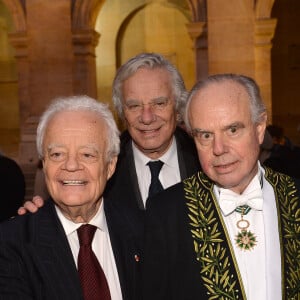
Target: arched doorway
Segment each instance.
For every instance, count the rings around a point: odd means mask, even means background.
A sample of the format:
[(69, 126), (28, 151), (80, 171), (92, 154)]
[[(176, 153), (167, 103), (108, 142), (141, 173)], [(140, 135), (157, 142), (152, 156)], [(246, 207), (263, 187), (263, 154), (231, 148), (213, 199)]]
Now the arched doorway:
[(141, 52), (157, 52), (161, 53), (171, 60), (174, 64), (181, 72), (188, 88), (190, 88), (195, 80), (194, 54), (193, 43), (186, 27), (187, 23), (191, 22), (190, 11), (187, 5), (184, 1), (148, 1), (135, 0), (128, 2), (114, 0), (116, 1), (106, 1), (103, 5), (97, 19), (95, 29), (100, 35), (99, 43), (96, 49), (96, 53), (98, 98), (102, 101), (110, 102), (111, 96), (111, 85), (117, 68), (129, 58)]

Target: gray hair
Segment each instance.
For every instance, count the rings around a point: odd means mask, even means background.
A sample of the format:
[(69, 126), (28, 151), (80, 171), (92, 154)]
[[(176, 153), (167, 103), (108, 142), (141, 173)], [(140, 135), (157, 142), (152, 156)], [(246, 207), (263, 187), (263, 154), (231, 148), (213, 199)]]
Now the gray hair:
[(191, 129), (191, 125), (188, 118), (189, 108), (191, 101), (196, 93), (200, 90), (206, 87), (211, 84), (216, 83), (227, 81), (232, 81), (237, 83), (243, 86), (249, 97), (250, 106), (251, 114), (251, 118), (253, 123), (258, 123), (262, 121), (262, 114), (266, 111), (266, 107), (261, 97), (260, 90), (256, 82), (251, 78), (244, 75), (232, 74), (216, 74), (210, 76), (204, 80), (197, 82), (191, 90), (188, 96), (184, 115), (185, 123), (189, 132)]
[(67, 111), (84, 111), (95, 112), (105, 122), (107, 129), (107, 142), (108, 142), (106, 155), (109, 162), (113, 157), (118, 155), (120, 150), (120, 144), (119, 131), (116, 124), (112, 114), (107, 105), (103, 103), (98, 102), (94, 99), (87, 96), (82, 95), (80, 96), (74, 96), (57, 98), (53, 100), (53, 101), (42, 115), (39, 122), (37, 129), (37, 140), (36, 138), (37, 151), (41, 160), (43, 157), (43, 142), (46, 130), (50, 120), (54, 117), (57, 113)]
[(142, 68), (155, 69), (159, 68), (168, 71), (171, 77), (171, 85), (173, 90), (173, 94), (175, 99), (175, 104), (176, 110), (180, 113), (182, 113), (186, 101), (187, 93), (184, 82), (181, 75), (177, 69), (165, 58), (161, 55), (157, 53), (142, 53), (130, 59), (124, 64), (119, 68), (113, 82), (112, 97), (114, 105), (119, 117), (123, 118), (124, 115), (122, 101), (123, 101), (122, 92), (122, 83), (137, 72), (137, 70)]

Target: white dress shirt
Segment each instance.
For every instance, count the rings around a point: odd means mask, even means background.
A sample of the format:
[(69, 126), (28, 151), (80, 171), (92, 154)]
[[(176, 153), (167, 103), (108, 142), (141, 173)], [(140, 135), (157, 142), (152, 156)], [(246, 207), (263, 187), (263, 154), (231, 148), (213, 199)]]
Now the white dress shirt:
[[(164, 164), (159, 174), (159, 179), (164, 189), (169, 187), (181, 181), (177, 152), (177, 149), (175, 137), (173, 137), (172, 143), (170, 147), (165, 154), (155, 160), (161, 160)], [(151, 180), (151, 174), (149, 166), (147, 164), (151, 159), (143, 154), (132, 142), (134, 160), (138, 181), (139, 187), (144, 205), (148, 197), (148, 193)]]
[[(111, 300), (122, 300), (122, 296), (120, 284), (118, 274), (110, 240), (106, 219), (104, 211), (104, 204), (102, 199), (100, 207), (98, 211), (89, 224), (96, 226), (97, 228), (92, 244), (92, 248), (103, 270), (107, 280), (111, 295)], [(77, 233), (77, 229), (83, 224), (81, 223), (75, 223), (65, 218), (60, 210), (56, 205), (56, 211), (65, 231), (69, 243), (73, 254), (74, 260), (77, 267), (77, 262), (79, 250), (79, 242)]]
[[(236, 234), (240, 231), (237, 227), (237, 221), (241, 219), (241, 214), (235, 211), (227, 216), (222, 215), (225, 224), (231, 241), (233, 250), (238, 264), (246, 295), (248, 300), (276, 300), (282, 299), (281, 288), (281, 266), (280, 247), (278, 229), (278, 219), (274, 191), (271, 185), (263, 178), (263, 211), (252, 209), (243, 217), (250, 222), (249, 230), (256, 236), (257, 243), (252, 250), (243, 250), (238, 247), (235, 240)], [(263, 176), (264, 172), (263, 168), (259, 165), (259, 173), (252, 179), (257, 181), (257, 177)], [(219, 202), (219, 188), (214, 185), (214, 192)]]

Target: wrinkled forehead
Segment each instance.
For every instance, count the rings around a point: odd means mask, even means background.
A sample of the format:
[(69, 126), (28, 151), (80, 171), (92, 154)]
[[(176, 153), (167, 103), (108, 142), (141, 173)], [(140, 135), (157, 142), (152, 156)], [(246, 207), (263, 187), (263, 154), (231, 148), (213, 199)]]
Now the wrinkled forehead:
[[(56, 114), (50, 119), (45, 130), (44, 143), (47, 141), (47, 143), (56, 140), (64, 141), (67, 137), (69, 142), (77, 142), (74, 140), (79, 139), (82, 143), (87, 142), (97, 144), (101, 143), (106, 140), (107, 129), (104, 121), (96, 112), (86, 111), (64, 111)], [(73, 137), (74, 141), (71, 138)]]
[(238, 119), (246, 119), (251, 118), (251, 114), (249, 96), (247, 92), (243, 86), (231, 80), (224, 81), (210, 83), (199, 90), (194, 94), (191, 100), (188, 112), (189, 119), (192, 127), (196, 124), (201, 123), (202, 119), (209, 119), (212, 121), (219, 117), (227, 118), (231, 116)]
[(81, 129), (92, 127), (98, 127), (100, 128), (105, 127), (104, 121), (96, 112), (84, 110), (80, 111), (64, 111), (58, 112), (54, 115), (52, 116), (47, 125), (47, 130), (51, 129), (54, 127), (60, 127), (61, 129), (70, 128), (83, 128)]
[(240, 84), (231, 80), (226, 80), (218, 82), (212, 82), (207, 84), (197, 91), (196, 91), (191, 100), (190, 109), (191, 113), (193, 110), (193, 108), (198, 107), (204, 109), (214, 104), (220, 105), (225, 104), (237, 106), (240, 105), (244, 105), (250, 107), (250, 103), (249, 96), (245, 88)]

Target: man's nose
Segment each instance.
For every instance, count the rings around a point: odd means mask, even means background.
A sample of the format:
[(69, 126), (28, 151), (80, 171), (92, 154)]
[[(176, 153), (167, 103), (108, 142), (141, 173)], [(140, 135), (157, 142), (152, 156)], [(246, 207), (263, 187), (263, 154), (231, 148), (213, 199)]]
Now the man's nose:
[(74, 155), (68, 155), (66, 159), (64, 164), (64, 168), (69, 171), (74, 171), (80, 168), (80, 163), (77, 155), (73, 154)]
[(149, 104), (145, 104), (142, 106), (140, 118), (141, 122), (145, 124), (149, 124), (155, 120), (156, 116), (152, 106)]
[(213, 153), (217, 156), (221, 155), (226, 152), (227, 152), (227, 144), (226, 137), (223, 136), (225, 135), (218, 134), (220, 135), (215, 134), (213, 142)]

